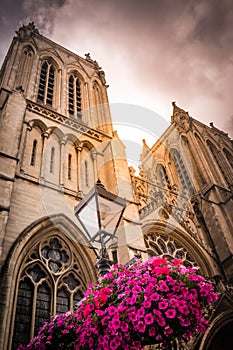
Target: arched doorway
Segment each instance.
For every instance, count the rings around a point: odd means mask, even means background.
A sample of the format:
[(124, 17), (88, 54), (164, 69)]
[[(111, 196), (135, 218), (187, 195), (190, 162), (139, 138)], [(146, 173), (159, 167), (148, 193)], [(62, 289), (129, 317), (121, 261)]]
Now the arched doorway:
[(232, 310), (230, 311), (223, 312), (223, 313), (216, 317), (205, 334), (200, 345), (200, 350), (227, 350), (232, 349), (233, 339), (233, 312)]

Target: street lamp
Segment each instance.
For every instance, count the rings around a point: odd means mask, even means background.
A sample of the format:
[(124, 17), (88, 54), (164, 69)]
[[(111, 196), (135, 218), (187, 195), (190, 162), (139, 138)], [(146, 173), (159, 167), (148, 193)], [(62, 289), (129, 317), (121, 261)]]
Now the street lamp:
[(106, 189), (99, 179), (97, 182), (87, 195), (82, 199), (74, 209), (74, 213), (82, 226), (86, 237), (90, 246), (99, 249), (97, 264), (95, 265), (99, 272), (99, 276), (104, 276), (110, 269), (112, 262), (109, 258), (106, 246), (110, 241), (114, 239), (126, 206), (126, 200), (106, 190)]

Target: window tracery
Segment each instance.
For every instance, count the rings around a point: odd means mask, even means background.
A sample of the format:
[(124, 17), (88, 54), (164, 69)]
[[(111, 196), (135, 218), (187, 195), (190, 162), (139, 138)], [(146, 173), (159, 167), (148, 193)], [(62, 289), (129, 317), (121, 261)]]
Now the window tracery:
[(193, 187), (187, 171), (183, 161), (180, 154), (176, 149), (172, 149), (171, 152), (172, 159), (173, 159), (180, 183), (182, 191), (187, 191), (191, 194), (193, 191)]
[(189, 252), (183, 247), (182, 247), (180, 243), (172, 237), (167, 235), (154, 232), (149, 232), (145, 237), (146, 245), (148, 249), (149, 254), (152, 256), (159, 256), (167, 259), (170, 260), (175, 258), (180, 259), (184, 262), (185, 265), (193, 266), (197, 265), (196, 264), (194, 260), (191, 256)]
[(79, 264), (71, 249), (62, 239), (55, 236), (51, 236), (38, 243), (31, 251), (24, 264), (20, 277), (15, 315), (15, 319), (13, 340), (12, 349), (17, 349), (20, 343), (27, 344), (32, 337), (36, 334), (44, 322), (49, 320), (51, 314), (57, 314), (66, 312), (69, 310), (73, 310), (75, 305), (82, 299), (86, 288), (83, 283), (83, 279)]
[(68, 102), (69, 109), (69, 113), (72, 117), (73, 116), (81, 118), (82, 114), (81, 113), (82, 109), (81, 108), (81, 92), (80, 81), (77, 75), (78, 74), (72, 73), (69, 78), (69, 85), (68, 83), (69, 91), (69, 104)]
[(157, 177), (158, 183), (161, 187), (171, 189), (171, 187), (169, 179), (167, 175), (166, 169), (165, 169), (163, 165), (159, 164), (158, 165), (156, 170), (157, 172)]
[(225, 167), (223, 155), (221, 153), (209, 140), (207, 140), (207, 144), (215, 160), (217, 165), (220, 170), (223, 177), (227, 184), (230, 185), (230, 180), (227, 173), (227, 169)]
[(38, 95), (38, 100), (44, 103), (52, 106), (53, 104), (54, 90), (55, 74), (55, 70), (54, 66), (50, 60), (46, 60), (42, 65), (41, 69), (39, 86)]
[(24, 91), (26, 91), (28, 87), (29, 83), (30, 76), (32, 68), (34, 53), (33, 49), (29, 46), (25, 46), (22, 52), (22, 53), (18, 70), (17, 76), (16, 87), (21, 86)]
[(223, 151), (226, 157), (227, 158), (230, 165), (233, 170), (233, 157), (228, 150), (224, 148)]

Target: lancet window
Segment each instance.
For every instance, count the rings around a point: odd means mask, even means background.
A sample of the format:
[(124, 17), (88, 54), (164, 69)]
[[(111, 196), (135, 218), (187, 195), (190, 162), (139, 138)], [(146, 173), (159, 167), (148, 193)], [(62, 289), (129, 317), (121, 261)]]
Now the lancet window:
[(35, 166), (36, 156), (37, 144), (37, 140), (34, 140), (33, 143), (32, 148), (31, 159), (31, 163), (29, 163), (33, 166)]
[(54, 66), (50, 60), (46, 60), (42, 65), (41, 69), (39, 86), (38, 95), (38, 100), (44, 103), (53, 106), (54, 90), (55, 74), (55, 70)]
[(72, 116), (81, 118), (82, 114), (81, 113), (82, 109), (81, 102), (81, 92), (80, 81), (78, 77), (75, 73), (72, 73), (69, 78), (69, 83), (68, 87), (69, 93), (69, 99), (68, 104), (69, 110), (69, 114)]
[(175, 166), (178, 176), (181, 188), (185, 191), (187, 190), (190, 193), (194, 192), (193, 191), (193, 187), (187, 171), (183, 161), (178, 151), (174, 149), (171, 150), (171, 155), (174, 162)]

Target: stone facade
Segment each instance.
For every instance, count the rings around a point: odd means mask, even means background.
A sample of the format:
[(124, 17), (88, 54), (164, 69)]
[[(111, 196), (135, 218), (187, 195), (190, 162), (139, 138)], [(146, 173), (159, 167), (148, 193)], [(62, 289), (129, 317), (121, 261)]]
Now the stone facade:
[(192, 340), (187, 349), (230, 349), (232, 338), (231, 334), (233, 315), (233, 224), (232, 218), (233, 204), (232, 192), (233, 174), (233, 164), (232, 141), (228, 135), (214, 127), (212, 122), (209, 127), (190, 117), (188, 113), (173, 103), (173, 114), (171, 120), (171, 124), (151, 149), (144, 143), (141, 159), (141, 166), (139, 176), (135, 176), (134, 169), (130, 169), (131, 176), (135, 194), (135, 200), (139, 205), (139, 214), (142, 225), (142, 230), (148, 254), (153, 255), (182, 258), (190, 265), (198, 265), (204, 275), (214, 279), (221, 297), (219, 302), (212, 314), (212, 324), (203, 339), (197, 338)]
[(140, 175), (136, 176), (133, 167), (128, 168), (124, 146), (113, 129), (107, 94), (107, 86), (104, 71), (89, 53), (82, 58), (41, 35), (32, 23), (17, 30), (0, 72), (0, 210), (0, 266), (1, 270), (0, 305), (0, 349), (16, 349), (21, 342), (27, 342), (50, 315), (73, 309), (75, 304), (81, 299), (88, 284), (97, 280), (95, 268), (95, 255), (88, 245), (81, 228), (73, 213), (73, 208), (89, 191), (99, 178), (108, 190), (127, 199), (127, 207), (118, 232), (118, 243), (108, 249), (110, 256), (125, 264), (136, 255), (140, 254), (144, 260), (153, 255), (182, 258), (186, 264), (199, 265), (202, 273), (214, 281), (221, 296), (218, 304), (212, 314), (211, 325), (203, 338), (198, 337), (188, 344), (188, 349), (229, 349), (226, 344), (231, 341), (231, 329), (233, 325), (233, 234), (232, 211), (233, 155), (231, 138), (213, 126), (209, 127), (199, 122), (173, 103), (172, 123), (151, 149), (144, 143), (141, 158)]

